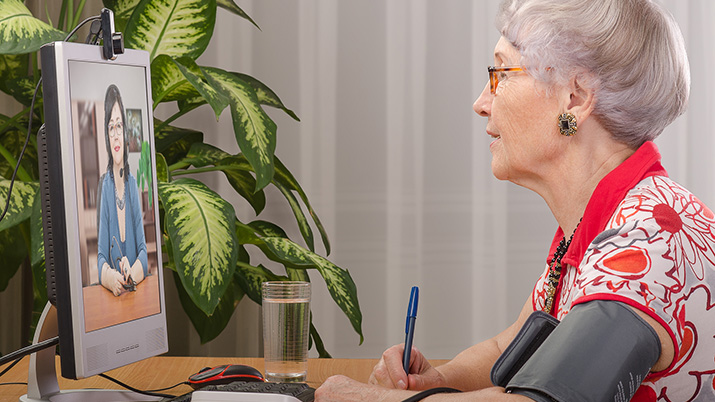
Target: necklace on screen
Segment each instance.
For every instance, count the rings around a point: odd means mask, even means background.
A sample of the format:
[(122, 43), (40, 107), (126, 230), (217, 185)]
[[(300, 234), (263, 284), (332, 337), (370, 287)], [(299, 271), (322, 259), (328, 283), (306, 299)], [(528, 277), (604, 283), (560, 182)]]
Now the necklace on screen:
[(121, 210), (123, 210), (125, 206), (125, 199), (126, 191), (124, 191), (121, 198), (120, 198), (117, 190), (116, 185), (114, 187), (115, 191), (115, 195), (116, 203), (117, 207)]

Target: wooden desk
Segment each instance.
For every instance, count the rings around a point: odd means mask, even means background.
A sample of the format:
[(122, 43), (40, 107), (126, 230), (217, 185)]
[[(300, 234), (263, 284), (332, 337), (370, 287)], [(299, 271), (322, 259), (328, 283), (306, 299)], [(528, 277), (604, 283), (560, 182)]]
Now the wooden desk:
[[(188, 379), (190, 375), (205, 367), (210, 367), (226, 364), (246, 364), (254, 367), (263, 372), (264, 366), (263, 358), (217, 358), (187, 357), (166, 357), (160, 356), (148, 359), (120, 368), (111, 371), (106, 373), (114, 378), (139, 389), (146, 390), (167, 387)], [(378, 359), (309, 359), (308, 366), (308, 383), (316, 388), (332, 375), (341, 374), (365, 383)], [(60, 377), (59, 384), (61, 390), (88, 388), (122, 389), (117, 385), (96, 375), (88, 379), (78, 380), (70, 380)], [(0, 379), (0, 383), (13, 382), (27, 382), (29, 356), (25, 358), (21, 362)], [(26, 393), (27, 385), (2, 385), (0, 389), (0, 401), (16, 402), (21, 395)], [(171, 394), (180, 395), (192, 390), (186, 384), (165, 392)], [(444, 363), (448, 360), (431, 360), (434, 367)], [(59, 357), (56, 361), (56, 371), (60, 374)], [(7, 365), (0, 368), (2, 372)]]
[(83, 287), (83, 294), (85, 310), (85, 327), (87, 332), (135, 319), (160, 313), (160, 301), (157, 275), (150, 275), (137, 285), (136, 291), (130, 292), (124, 292), (118, 296), (115, 296), (100, 284)]

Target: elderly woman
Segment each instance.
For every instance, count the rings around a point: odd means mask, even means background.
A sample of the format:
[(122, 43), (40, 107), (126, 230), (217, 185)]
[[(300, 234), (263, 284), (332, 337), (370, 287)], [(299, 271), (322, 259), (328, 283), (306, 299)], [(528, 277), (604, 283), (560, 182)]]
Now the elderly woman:
[[(340, 376), (330, 378), (316, 393), (318, 401), (368, 400), (401, 401), (421, 390), (450, 387), (465, 393), (432, 395), (428, 400), (543, 401), (657, 401), (715, 400), (715, 330), (715, 215), (693, 195), (668, 177), (660, 162), (660, 155), (652, 140), (685, 110), (689, 93), (689, 69), (682, 36), (672, 17), (652, 0), (505, 0), (496, 21), (502, 35), (494, 50), (494, 66), (488, 68), (490, 81), (474, 104), (475, 113), (486, 118), (494, 175), (535, 191), (545, 200), (559, 225), (545, 267), (516, 322), (495, 337), (471, 347), (443, 366), (433, 368), (419, 351), (413, 349), (408, 374), (402, 368), (403, 345), (386, 350), (366, 386)], [(559, 321), (550, 336), (546, 313)]]
[(108, 160), (107, 170), (100, 180), (100, 186), (98, 208), (98, 273), (100, 283), (117, 297), (125, 290), (133, 290), (135, 285), (142, 281), (147, 274), (147, 252), (137, 184), (129, 169), (124, 108), (119, 90), (115, 85), (109, 85), (105, 97), (105, 137)]

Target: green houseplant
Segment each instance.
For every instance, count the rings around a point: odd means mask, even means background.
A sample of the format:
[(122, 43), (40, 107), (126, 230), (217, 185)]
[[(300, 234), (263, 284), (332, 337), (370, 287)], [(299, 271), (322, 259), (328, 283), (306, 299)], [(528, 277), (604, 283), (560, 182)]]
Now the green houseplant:
[[(264, 111), (263, 106), (278, 108), (298, 120), (271, 89), (251, 76), (196, 64), (196, 60), (208, 46), (214, 29), (218, 6), (256, 25), (233, 0), (103, 0), (104, 6), (114, 11), (116, 30), (124, 33), (125, 47), (150, 51), (154, 108), (163, 102), (176, 102), (178, 111), (167, 119), (154, 121), (164, 265), (173, 273), (183, 307), (204, 343), (215, 338), (225, 327), (243, 295), (260, 304), (260, 283), (266, 280), (308, 280), (307, 269), (315, 269), (319, 272), (336, 304), (341, 308), (362, 341), (361, 316), (355, 285), (349, 273), (315, 252), (315, 241), (311, 222), (318, 231), (327, 255), (331, 252), (327, 234), (300, 185), (288, 169), (274, 154), (277, 126)], [(33, 16), (20, 0), (2, 0), (0, 6), (0, 90), (13, 97), (25, 108), (13, 116), (0, 115), (0, 201), (6, 201), (11, 176), (26, 135), (28, 119), (32, 118), (35, 129), (42, 124), (43, 114), (41, 96), (30, 111), (32, 94), (40, 76), (37, 50), (45, 43), (62, 39), (78, 22), (86, 1), (63, 0), (60, 14), (55, 23), (46, 23)], [(37, 179), (37, 145), (33, 133), (18, 173), (6, 216), (0, 224), (0, 292), (4, 289), (21, 264), (32, 266), (36, 310), (46, 303), (41, 216)], [(285, 198), (293, 211), (304, 245), (291, 240), (278, 225), (262, 220), (246, 222), (236, 215), (233, 206), (191, 174), (213, 172), (224, 175), (233, 188), (259, 216), (266, 204), (265, 187), (274, 185)], [(226, 110), (230, 110), (235, 137), (241, 153), (233, 155), (203, 141), (203, 133), (171, 125), (176, 119), (204, 105), (211, 107), (217, 117)], [(311, 324), (311, 340), (321, 356), (329, 356), (315, 327)], [(250, 246), (260, 250), (259, 261), (253, 261), (247, 250)], [(149, 179), (141, 162), (137, 177)], [(144, 162), (149, 156), (142, 152)]]

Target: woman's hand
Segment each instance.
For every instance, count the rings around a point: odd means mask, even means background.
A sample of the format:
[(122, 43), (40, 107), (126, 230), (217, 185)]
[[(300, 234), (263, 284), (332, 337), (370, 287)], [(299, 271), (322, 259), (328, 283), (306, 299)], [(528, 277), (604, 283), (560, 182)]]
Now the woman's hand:
[(381, 401), (401, 401), (409, 397), (413, 394), (407, 391), (390, 390), (373, 385), (361, 383), (341, 375), (329, 377), (316, 391), (315, 394), (315, 402), (322, 402)]
[(446, 386), (446, 381), (440, 372), (436, 370), (416, 348), (412, 347), (409, 377), (404, 371), (402, 363), (404, 344), (400, 344), (387, 349), (383, 354), (381, 359), (374, 368), (367, 383), (389, 388), (421, 390), (435, 387)]

